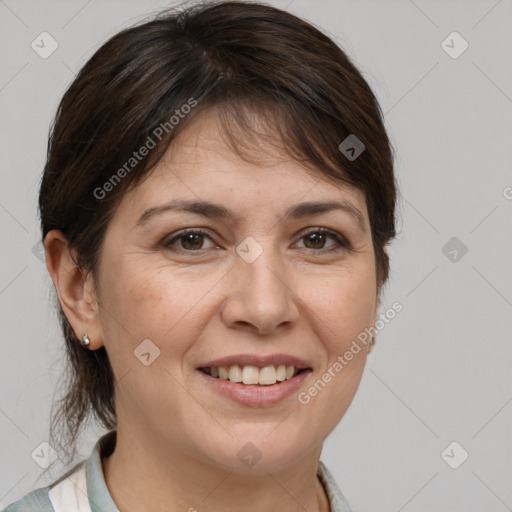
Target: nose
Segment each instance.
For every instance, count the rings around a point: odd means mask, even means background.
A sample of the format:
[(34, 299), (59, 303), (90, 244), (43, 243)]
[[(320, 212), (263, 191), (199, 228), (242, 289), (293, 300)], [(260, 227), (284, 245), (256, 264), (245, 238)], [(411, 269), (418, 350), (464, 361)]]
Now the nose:
[(266, 257), (266, 250), (254, 261), (249, 263), (242, 258), (236, 258), (235, 267), (228, 275), (230, 280), (229, 292), (223, 304), (221, 313), (222, 321), (227, 327), (251, 331), (259, 335), (267, 335), (277, 330), (288, 329), (296, 323), (299, 317), (298, 298), (290, 283), (289, 274), (283, 265), (278, 263), (272, 256)]

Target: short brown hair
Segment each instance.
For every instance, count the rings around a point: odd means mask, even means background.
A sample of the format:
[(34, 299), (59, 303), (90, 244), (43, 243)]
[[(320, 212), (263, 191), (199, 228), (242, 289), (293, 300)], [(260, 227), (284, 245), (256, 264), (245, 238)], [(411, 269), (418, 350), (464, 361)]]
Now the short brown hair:
[[(265, 136), (291, 157), (309, 167), (317, 175), (339, 184), (348, 183), (364, 192), (370, 221), (379, 291), (388, 278), (390, 262), (384, 248), (395, 236), (395, 205), (397, 189), (393, 169), (393, 151), (385, 129), (380, 107), (369, 85), (344, 52), (329, 38), (311, 24), (287, 12), (265, 4), (243, 1), (211, 1), (187, 7), (162, 11), (153, 18), (119, 32), (99, 48), (83, 67), (62, 97), (50, 134), (47, 159), (40, 189), (39, 204), (43, 241), (49, 230), (60, 229), (76, 253), (77, 265), (94, 276), (106, 229), (116, 206), (127, 191), (149, 175), (177, 135), (203, 112), (214, 108), (231, 148), (245, 159), (242, 142)], [(71, 445), (71, 458), (75, 456), (77, 437), (91, 413), (109, 430), (116, 427), (113, 371), (104, 347), (93, 351), (83, 349), (57, 301), (69, 361), (66, 393), (52, 417), (51, 442), (70, 455), (64, 447)], [(338, 147), (351, 134), (364, 143), (364, 151), (356, 158), (350, 160)], [(136, 165), (126, 167), (136, 150), (147, 144), (150, 137), (155, 145)], [(253, 113), (261, 122), (256, 129)], [(65, 429), (56, 436), (61, 421)], [(171, 119), (173, 114), (180, 118), (176, 124)]]

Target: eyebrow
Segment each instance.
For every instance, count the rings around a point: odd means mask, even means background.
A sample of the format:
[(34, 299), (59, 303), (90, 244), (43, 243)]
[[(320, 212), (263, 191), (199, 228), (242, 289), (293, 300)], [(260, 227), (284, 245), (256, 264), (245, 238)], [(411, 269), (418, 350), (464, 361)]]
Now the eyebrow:
[[(205, 201), (193, 200), (174, 200), (165, 204), (149, 208), (144, 211), (136, 223), (136, 226), (140, 226), (147, 222), (150, 218), (168, 211), (182, 211), (196, 214), (208, 218), (216, 218), (229, 220), (235, 218), (234, 213), (224, 206), (220, 204)], [(342, 200), (343, 201), (311, 202), (306, 202), (291, 206), (284, 212), (283, 220), (292, 220), (320, 214), (334, 210), (341, 210), (349, 214), (356, 220), (358, 225), (363, 232), (366, 232), (366, 227), (363, 215), (360, 210), (348, 201)]]

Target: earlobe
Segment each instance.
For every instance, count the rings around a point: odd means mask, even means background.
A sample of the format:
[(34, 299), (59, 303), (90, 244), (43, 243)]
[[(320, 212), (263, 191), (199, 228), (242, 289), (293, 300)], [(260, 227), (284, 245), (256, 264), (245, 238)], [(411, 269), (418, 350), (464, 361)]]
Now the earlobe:
[(90, 273), (85, 277), (83, 272), (75, 263), (66, 238), (60, 230), (52, 230), (46, 236), (44, 241), (47, 267), (57, 293), (59, 301), (64, 313), (75, 333), (78, 340), (82, 340), (83, 335), (87, 334), (91, 341), (88, 348), (93, 350), (102, 345), (102, 337), (99, 327), (99, 308)]

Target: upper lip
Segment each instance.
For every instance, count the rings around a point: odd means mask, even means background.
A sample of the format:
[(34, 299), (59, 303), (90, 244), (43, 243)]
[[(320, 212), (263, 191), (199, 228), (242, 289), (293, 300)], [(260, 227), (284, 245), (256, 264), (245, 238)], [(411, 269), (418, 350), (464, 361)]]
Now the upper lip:
[(310, 364), (305, 360), (288, 354), (277, 353), (279, 354), (267, 355), (266, 356), (251, 354), (244, 354), (232, 355), (217, 359), (208, 361), (198, 366), (198, 368), (218, 367), (222, 366), (227, 367), (234, 365), (246, 366), (250, 365), (262, 368), (266, 366), (275, 365), (277, 366), (283, 364), (289, 366), (293, 366), (298, 369), (307, 369), (311, 368)]

